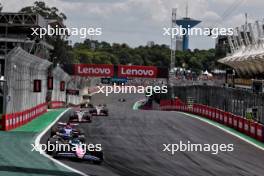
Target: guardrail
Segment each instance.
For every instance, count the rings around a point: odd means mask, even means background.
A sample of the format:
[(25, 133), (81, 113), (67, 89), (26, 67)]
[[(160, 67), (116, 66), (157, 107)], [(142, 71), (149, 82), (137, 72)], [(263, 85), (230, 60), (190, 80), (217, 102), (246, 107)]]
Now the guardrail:
[(42, 103), (32, 108), (19, 112), (12, 113), (3, 115), (2, 118), (2, 130), (7, 131), (21, 126), (31, 121), (37, 117), (47, 112), (47, 103)]
[(160, 110), (171, 111), (176, 110), (174, 111), (179, 111), (193, 114), (198, 115), (219, 123), (234, 129), (249, 136), (258, 140), (262, 142), (264, 142), (264, 125), (235, 114), (228, 112), (223, 111), (223, 110), (208, 106), (200, 104), (194, 104), (191, 106), (189, 106), (180, 100), (178, 99), (175, 99), (171, 100), (161, 100), (160, 103)]

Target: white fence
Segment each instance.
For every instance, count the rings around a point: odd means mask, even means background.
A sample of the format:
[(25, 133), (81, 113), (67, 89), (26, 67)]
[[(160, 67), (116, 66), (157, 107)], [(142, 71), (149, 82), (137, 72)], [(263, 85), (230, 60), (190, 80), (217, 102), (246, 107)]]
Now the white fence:
[[(5, 78), (7, 82), (6, 98), (6, 107), (5, 114), (9, 113), (18, 112), (27, 109), (31, 108), (46, 101), (47, 87), (47, 69), (52, 64), (48, 61), (35, 56), (30, 54), (22, 49), (18, 47), (9, 52), (6, 59), (5, 68)], [(34, 84), (34, 80), (41, 80), (41, 92), (33, 92)]]

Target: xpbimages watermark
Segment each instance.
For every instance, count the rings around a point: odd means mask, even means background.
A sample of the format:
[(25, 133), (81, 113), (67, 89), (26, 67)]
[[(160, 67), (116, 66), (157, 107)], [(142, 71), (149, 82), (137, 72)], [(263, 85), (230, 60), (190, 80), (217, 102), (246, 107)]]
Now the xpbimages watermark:
[(220, 35), (224, 35), (222, 36), (229, 35), (234, 35), (234, 29), (232, 28), (196, 28), (198, 27), (190, 28), (184, 28), (181, 26), (177, 28), (163, 28), (163, 36), (170, 36), (173, 38), (177, 36), (182, 36), (188, 34), (186, 35), (195, 36), (211, 36), (212, 38), (216, 38)]
[(85, 27), (81, 28), (74, 28), (62, 27), (62, 28), (57, 25), (54, 27), (50, 27), (52, 26), (48, 25), (47, 28), (31, 28), (32, 32), (31, 35), (35, 35), (40, 37), (41, 38), (46, 35), (53, 36), (53, 35), (60, 36), (70, 35), (73, 36), (80, 36), (80, 38), (87, 38), (87, 36), (98, 36), (102, 35), (102, 28), (96, 28), (92, 27), (86, 28)]
[(167, 152), (171, 154), (171, 155), (175, 155), (178, 152), (208, 152), (214, 155), (218, 154), (220, 152), (230, 152), (234, 151), (234, 144), (201, 144), (193, 143), (190, 141), (185, 142), (181, 141), (178, 142), (180, 143), (170, 144), (163, 144), (163, 152)]
[(80, 147), (84, 149), (86, 151), (102, 151), (102, 147), (101, 144), (71, 144), (71, 145), (68, 143), (59, 143), (57, 140), (56, 143), (50, 143), (49, 140), (47, 144), (42, 144), (34, 145), (36, 144), (31, 144), (32, 149), (31, 150), (32, 152), (35, 151), (42, 153), (45, 152), (62, 151), (76, 151), (78, 147)]
[(113, 86), (97, 86), (98, 90), (96, 93), (102, 93), (106, 95), (107, 96), (112, 93), (119, 94), (119, 93), (124, 94), (128, 93), (131, 94), (146, 94), (146, 96), (150, 96), (154, 94), (155, 93), (159, 94), (160, 93), (165, 93), (165, 95), (168, 91), (168, 87), (166, 85), (160, 86), (137, 86), (125, 85), (122, 83), (121, 85), (117, 85), (115, 82)]

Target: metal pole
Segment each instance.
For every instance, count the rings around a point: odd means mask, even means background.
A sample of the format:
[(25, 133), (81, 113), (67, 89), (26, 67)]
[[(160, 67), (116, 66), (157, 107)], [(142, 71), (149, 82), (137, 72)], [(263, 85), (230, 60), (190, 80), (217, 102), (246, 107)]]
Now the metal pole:
[[(6, 115), (7, 99), (7, 92), (8, 88), (6, 79), (7, 73), (7, 41), (5, 41), (5, 49), (4, 64), (4, 79), (5, 81), (3, 85), (3, 111), (2, 109), (4, 115), (5, 113)], [(7, 24), (5, 26), (5, 37), (7, 38), (8, 31)]]

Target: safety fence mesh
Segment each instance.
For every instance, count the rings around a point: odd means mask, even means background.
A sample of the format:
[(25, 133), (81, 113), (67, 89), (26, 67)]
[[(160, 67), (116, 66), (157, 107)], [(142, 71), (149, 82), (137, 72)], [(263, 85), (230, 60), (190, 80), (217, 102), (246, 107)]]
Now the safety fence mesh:
[(222, 87), (213, 86), (199, 85), (192, 86), (177, 86), (169, 89), (169, 94), (159, 94), (155, 95), (155, 99), (159, 102), (159, 100), (169, 99), (173, 97), (178, 97), (185, 102), (187, 102), (191, 99), (193, 103), (197, 103), (221, 109), (225, 111), (234, 113), (234, 114), (246, 117), (248, 112), (251, 112), (254, 119), (255, 120), (264, 124), (264, 94), (262, 93), (257, 94), (252, 92), (252, 91), (241, 89)]
[[(12, 50), (7, 56), (5, 66), (5, 76), (7, 80), (6, 108), (6, 114), (10, 113), (17, 112), (27, 109), (29, 109), (35, 106), (46, 102), (47, 84), (47, 69), (52, 64), (48, 61), (35, 56), (30, 54), (19, 47)], [(34, 80), (41, 80), (41, 92), (33, 92), (34, 84)]]
[[(71, 94), (67, 94), (67, 103), (71, 105), (79, 105), (82, 101), (82, 96), (80, 95), (80, 91), (78, 95)], [(72, 77), (70, 81), (68, 83), (67, 88), (70, 90), (79, 90), (79, 88), (80, 80), (78, 79), (75, 78), (77, 77)]]
[[(52, 99), (50, 100), (55, 101), (66, 102), (66, 93), (67, 85), (71, 78), (68, 74), (63, 71), (58, 65), (52, 72), (53, 76), (53, 84)], [(61, 90), (61, 82), (64, 82), (64, 86), (65, 86), (64, 90)]]

